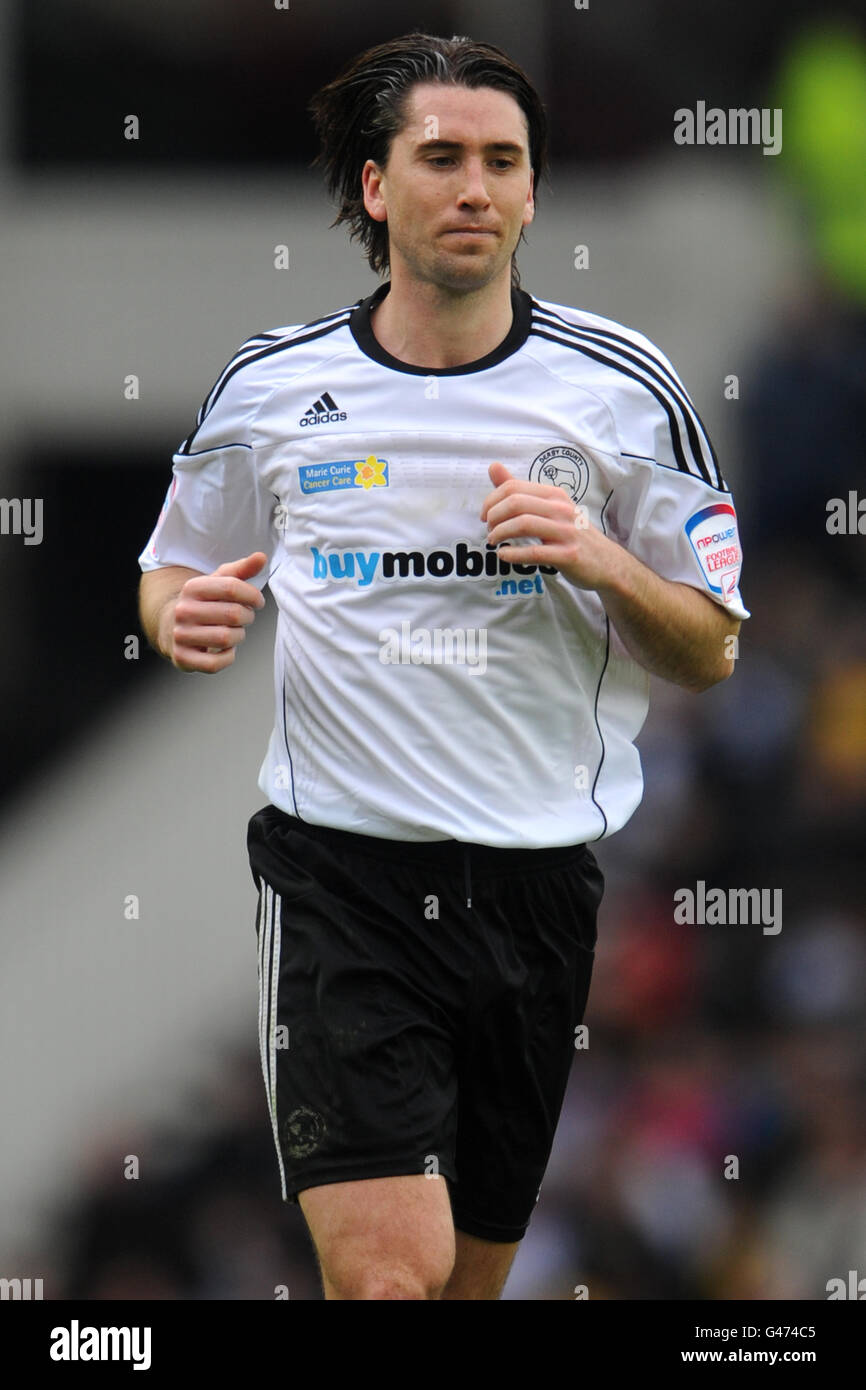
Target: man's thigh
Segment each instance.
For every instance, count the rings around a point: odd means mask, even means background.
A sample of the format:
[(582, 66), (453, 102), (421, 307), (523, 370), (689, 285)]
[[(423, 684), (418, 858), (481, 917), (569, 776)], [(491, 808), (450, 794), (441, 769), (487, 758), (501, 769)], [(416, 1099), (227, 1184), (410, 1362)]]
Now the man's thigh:
[(439, 1299), (454, 1268), (455, 1237), (446, 1180), (439, 1175), (413, 1175), (325, 1184), (300, 1191), (299, 1202), (311, 1234), (322, 1275), (326, 1299)]
[(445, 1179), (414, 1176), (323, 1185), (300, 1192), (299, 1202), (312, 1237), (327, 1300), (410, 1297), (451, 1300), (499, 1300), (519, 1244), (486, 1241), (454, 1229)]

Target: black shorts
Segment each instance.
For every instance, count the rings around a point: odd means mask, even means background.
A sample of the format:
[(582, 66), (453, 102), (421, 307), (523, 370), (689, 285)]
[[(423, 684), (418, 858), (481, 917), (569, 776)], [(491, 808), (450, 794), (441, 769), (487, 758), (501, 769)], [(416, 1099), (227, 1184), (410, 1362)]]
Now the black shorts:
[(489, 1241), (518, 1242), (527, 1228), (548, 1162), (589, 990), (603, 877), (587, 846), (515, 851), (448, 840), (420, 843), (381, 839), (310, 825), (268, 805), (250, 818), (248, 836), (251, 871), (259, 893), (259, 1037), (265, 1088), (278, 1156), (283, 1199), (293, 1202), (304, 1188), (335, 1182), (409, 1174), (441, 1175), (448, 1181), (455, 1227)]

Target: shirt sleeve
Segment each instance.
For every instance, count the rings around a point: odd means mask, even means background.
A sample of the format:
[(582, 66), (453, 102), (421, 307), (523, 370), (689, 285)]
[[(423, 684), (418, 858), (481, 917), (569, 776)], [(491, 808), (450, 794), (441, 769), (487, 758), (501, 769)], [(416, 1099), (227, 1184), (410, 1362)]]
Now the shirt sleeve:
[(657, 372), (649, 380), (629, 386), (623, 408), (616, 416), (620, 443), (619, 476), (604, 515), (609, 532), (643, 563), (666, 580), (688, 584), (704, 593), (740, 620), (749, 618), (739, 588), (742, 557), (737, 518), (731, 493), (723, 479), (708, 435), (669, 360), (652, 347)]
[[(223, 564), (262, 550), (271, 562), (277, 537), (272, 521), (275, 499), (263, 489), (251, 436), (251, 423), (259, 402), (254, 372), (231, 368), (243, 355), (242, 348), (218, 379), (199, 412), (196, 427), (173, 456), (172, 477), (158, 521), (138, 560), (142, 572), (180, 564), (209, 574)], [(271, 564), (250, 582), (263, 589)]]

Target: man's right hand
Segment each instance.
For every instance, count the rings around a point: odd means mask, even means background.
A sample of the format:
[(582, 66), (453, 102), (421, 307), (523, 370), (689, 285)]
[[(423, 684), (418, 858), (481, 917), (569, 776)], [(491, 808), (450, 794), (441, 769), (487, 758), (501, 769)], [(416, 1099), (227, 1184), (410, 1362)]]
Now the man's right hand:
[(160, 646), (175, 667), (183, 671), (214, 673), (234, 663), (237, 647), (245, 638), (245, 628), (254, 621), (256, 610), (265, 606), (265, 599), (260, 590), (246, 581), (259, 574), (269, 559), (263, 552), (256, 552), (244, 558), (223, 564), (211, 574), (187, 579), (173, 604), (167, 605), (160, 626)]

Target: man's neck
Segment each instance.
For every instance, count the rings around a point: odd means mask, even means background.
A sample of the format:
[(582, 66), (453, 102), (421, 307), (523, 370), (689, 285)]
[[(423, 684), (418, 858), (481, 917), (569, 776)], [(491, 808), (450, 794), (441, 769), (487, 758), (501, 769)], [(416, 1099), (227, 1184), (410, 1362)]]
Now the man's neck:
[(370, 325), (375, 338), (389, 354), (408, 365), (441, 369), (463, 365), (478, 360), (494, 350), (507, 336), (513, 321), (510, 275), (474, 291), (452, 291), (402, 276), (396, 266), (392, 268), (391, 286), (387, 295), (371, 312)]

